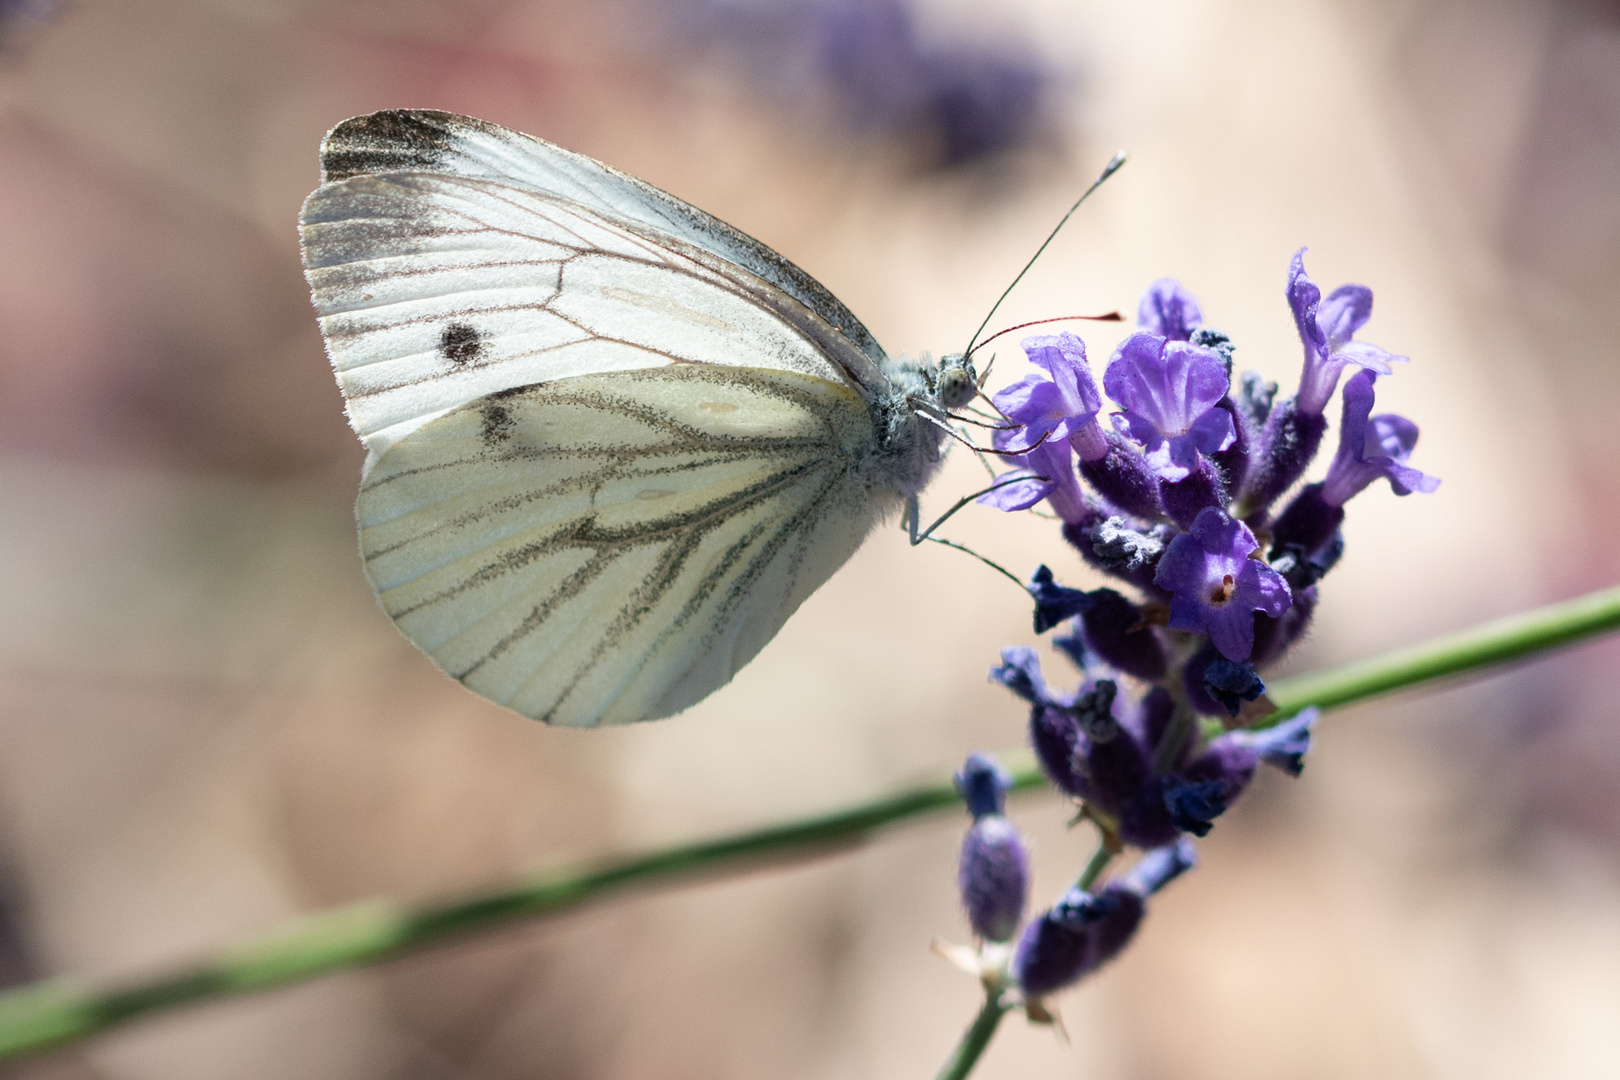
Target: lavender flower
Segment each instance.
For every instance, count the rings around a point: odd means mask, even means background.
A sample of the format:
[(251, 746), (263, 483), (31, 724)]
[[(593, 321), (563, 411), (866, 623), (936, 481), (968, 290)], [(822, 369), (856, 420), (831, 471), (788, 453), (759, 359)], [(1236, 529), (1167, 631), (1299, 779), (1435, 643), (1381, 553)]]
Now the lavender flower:
[(1333, 559), (1317, 556), (1331, 545), (1344, 518), (1343, 504), (1379, 478), (1387, 478), (1394, 493), (1403, 496), (1415, 492), (1432, 493), (1441, 481), (1405, 464), (1418, 438), (1418, 428), (1405, 418), (1392, 414), (1369, 417), (1375, 399), (1373, 374), (1363, 370), (1344, 383), (1343, 409), (1338, 450), (1323, 482), (1305, 486), (1273, 523), (1274, 561), (1281, 555), (1291, 555), (1293, 564), (1299, 564), (1302, 558), (1331, 566)]
[(1030, 375), (996, 393), (992, 399), (998, 409), (1018, 427), (996, 431), (994, 440), (997, 450), (1030, 449), (1014, 458), (1016, 468), (999, 479), (1012, 482), (980, 496), (978, 502), (1008, 511), (1024, 510), (1045, 498), (1065, 521), (1079, 521), (1084, 513), (1082, 496), (1070, 459), (1070, 447), (1095, 457), (1105, 456), (1109, 447), (1095, 419), (1103, 404), (1087, 364), (1084, 343), (1071, 333), (1026, 338), (1022, 345), (1030, 361), (1045, 370), (1046, 375)]
[(1295, 403), (1301, 413), (1319, 415), (1329, 401), (1345, 365), (1353, 364), (1378, 374), (1392, 374), (1392, 362), (1407, 360), (1368, 343), (1354, 341), (1354, 335), (1370, 318), (1374, 294), (1366, 286), (1350, 284), (1339, 286), (1322, 301), (1320, 290), (1306, 274), (1303, 265), (1304, 247), (1295, 254), (1290, 267), (1287, 296), (1305, 352), (1304, 366)]
[(1076, 982), (1116, 956), (1132, 938), (1146, 912), (1146, 899), (1197, 863), (1192, 844), (1184, 839), (1146, 854), (1130, 872), (1111, 882), (1095, 894), (1073, 887), (1054, 906), (1029, 924), (1020, 938), (1010, 971), (1027, 999), (1041, 998)]
[(1232, 414), (1215, 406), (1228, 394), (1229, 378), (1220, 355), (1212, 350), (1148, 333), (1131, 334), (1119, 347), (1104, 374), (1104, 387), (1111, 398), (1123, 408), (1114, 418), (1115, 427), (1142, 446), (1148, 467), (1162, 479), (1173, 482), (1185, 479), (1198, 464), (1199, 456), (1225, 450), (1235, 438)]
[(987, 941), (1006, 941), (1012, 937), (1022, 919), (1029, 877), (1028, 849), (1016, 827), (1002, 813), (1005, 795), (1012, 785), (1012, 778), (991, 756), (972, 753), (956, 777), (956, 785), (975, 820), (963, 840), (958, 867), (958, 885), (963, 904), (975, 933)]
[(1405, 464), (1418, 439), (1419, 429), (1411, 421), (1392, 413), (1369, 418), (1374, 401), (1374, 376), (1367, 370), (1354, 375), (1345, 385), (1343, 394), (1344, 406), (1339, 448), (1323, 482), (1322, 497), (1329, 505), (1340, 506), (1381, 476), (1387, 479), (1396, 495), (1403, 496), (1413, 492), (1432, 493), (1441, 481)]
[(1197, 300), (1174, 278), (1163, 278), (1150, 285), (1139, 301), (1137, 320), (1138, 326), (1148, 333), (1169, 339), (1187, 341), (1204, 318)]
[(1259, 547), (1254, 535), (1246, 525), (1213, 508), (1200, 512), (1189, 531), (1176, 537), (1159, 561), (1154, 582), (1173, 593), (1169, 625), (1172, 629), (1207, 633), (1219, 651), (1230, 660), (1246, 660), (1252, 652), (1254, 612), (1259, 611), (1276, 618), (1291, 604), (1291, 594), (1285, 580), (1267, 565), (1249, 557)]

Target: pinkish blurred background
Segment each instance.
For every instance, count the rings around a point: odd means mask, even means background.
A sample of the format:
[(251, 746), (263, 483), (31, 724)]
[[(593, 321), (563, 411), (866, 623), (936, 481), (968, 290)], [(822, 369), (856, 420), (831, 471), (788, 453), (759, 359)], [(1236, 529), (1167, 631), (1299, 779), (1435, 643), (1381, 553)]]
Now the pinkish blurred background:
[[(1022, 739), (1023, 709), (983, 679), (1001, 644), (1030, 641), (1027, 606), (997, 577), (944, 549), (909, 551), (897, 530), (877, 535), (731, 686), (678, 720), (595, 735), (548, 730), (478, 700), (435, 672), (378, 611), (360, 575), (350, 510), (361, 456), (326, 364), (300, 272), (294, 224), (324, 130), (350, 114), (403, 105), (461, 110), (551, 139), (649, 179), (770, 243), (828, 284), (894, 352), (959, 349), (987, 306), (1110, 152), (1125, 146), (1133, 160), (1054, 245), (996, 321), (1132, 306), (1154, 277), (1179, 275), (1239, 345), (1238, 362), (1291, 385), (1300, 356), (1281, 293), (1288, 256), (1303, 243), (1319, 283), (1369, 282), (1379, 298), (1366, 338), (1414, 359), (1379, 395), (1425, 430), (1414, 461), (1446, 480), (1437, 496), (1397, 500), (1381, 487), (1356, 500), (1315, 633), (1291, 669), (1321, 667), (1620, 578), (1620, 301), (1620, 7), (1610, 0), (1285, 0), (963, 3), (958, 0), (466, 0), (0, 0), (0, 976), (111, 978), (173, 963), (310, 910), (374, 895), (441, 896), (574, 855), (631, 848), (827, 809)], [(1269, 776), (1201, 847), (1205, 865), (1161, 896), (1132, 952), (1061, 1002), (1071, 1041), (1009, 1021), (976, 1076), (1113, 1078), (1612, 1077), (1620, 1066), (1620, 728), (1613, 718), (1620, 645), (1603, 642), (1469, 686), (1334, 713), (1302, 782)], [(696, 1080), (931, 1076), (976, 1006), (976, 987), (927, 952), (930, 939), (967, 936), (952, 890), (956, 818), (896, 830), (855, 855), (637, 898), (279, 993), (170, 1015), (11, 1069), (29, 1080), (584, 1078)], [(1044, 559), (1084, 583), (1047, 523), (973, 510), (950, 534), (1023, 571)], [(1037, 845), (1037, 901), (1049, 902), (1090, 851), (1051, 797), (1014, 805)], [(940, 505), (976, 482), (964, 457), (934, 487)], [(1089, 329), (1093, 357), (1104, 357), (1121, 331)]]

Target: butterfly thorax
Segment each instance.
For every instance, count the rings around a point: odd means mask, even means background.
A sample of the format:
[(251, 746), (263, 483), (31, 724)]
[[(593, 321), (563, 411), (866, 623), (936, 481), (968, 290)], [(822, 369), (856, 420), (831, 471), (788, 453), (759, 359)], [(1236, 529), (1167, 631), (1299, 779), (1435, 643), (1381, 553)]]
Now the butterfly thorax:
[(903, 356), (883, 359), (883, 371), (888, 381), (887, 391), (872, 402), (873, 419), (878, 432), (877, 455), (885, 467), (885, 478), (895, 490), (909, 497), (918, 494), (936, 472), (943, 459), (950, 413), (968, 402), (977, 391), (971, 361), (959, 355), (946, 356), (937, 364), (926, 354), (918, 358)]

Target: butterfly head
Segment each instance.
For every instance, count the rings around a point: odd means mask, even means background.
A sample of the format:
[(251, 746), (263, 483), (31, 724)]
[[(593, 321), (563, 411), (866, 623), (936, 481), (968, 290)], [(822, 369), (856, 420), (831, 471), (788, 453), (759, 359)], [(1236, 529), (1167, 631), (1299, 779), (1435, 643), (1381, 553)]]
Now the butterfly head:
[(936, 395), (939, 405), (946, 411), (955, 411), (968, 405), (978, 393), (979, 388), (976, 370), (970, 358), (962, 354), (950, 354), (940, 357), (936, 378)]

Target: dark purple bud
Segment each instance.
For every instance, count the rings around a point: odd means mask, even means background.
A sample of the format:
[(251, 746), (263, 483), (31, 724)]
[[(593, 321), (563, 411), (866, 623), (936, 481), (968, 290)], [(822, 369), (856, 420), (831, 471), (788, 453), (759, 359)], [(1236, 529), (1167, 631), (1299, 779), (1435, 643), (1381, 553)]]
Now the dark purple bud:
[(990, 815), (1002, 814), (1006, 793), (1013, 785), (1013, 778), (993, 757), (980, 753), (969, 754), (962, 769), (954, 777), (955, 787), (975, 819)]
[(1122, 841), (1129, 846), (1148, 849), (1174, 842), (1182, 831), (1165, 800), (1165, 786), (1179, 779), (1173, 774), (1167, 777), (1147, 778), (1133, 793), (1133, 797), (1115, 813), (1117, 831)]
[(1082, 456), (1079, 472), (1095, 491), (1115, 507), (1135, 516), (1151, 520), (1160, 516), (1159, 477), (1139, 452), (1116, 433), (1109, 431), (1106, 435), (1106, 454), (1089, 460)]
[(1034, 632), (1040, 634), (1085, 611), (1092, 603), (1090, 595), (1086, 592), (1057, 585), (1052, 571), (1042, 563), (1036, 570), (1027, 589), (1035, 602), (1034, 619)]
[(1027, 848), (1017, 828), (1005, 817), (996, 813), (978, 817), (964, 838), (959, 859), (958, 884), (963, 904), (974, 932), (983, 939), (999, 942), (1009, 940), (1022, 920), (1029, 878), (1029, 857)]
[(1251, 455), (1249, 476), (1240, 497), (1241, 515), (1246, 521), (1260, 521), (1268, 507), (1301, 477), (1316, 455), (1327, 427), (1327, 419), (1320, 412), (1312, 414), (1299, 412), (1292, 398), (1273, 408)]
[(1032, 709), (1030, 719), (1030, 740), (1038, 762), (1047, 778), (1062, 791), (1076, 798), (1085, 798), (1090, 790), (1086, 779), (1076, 769), (1077, 750), (1083, 738), (1075, 717), (1066, 710), (1038, 705)]
[(1301, 489), (1272, 524), (1273, 552), (1292, 546), (1303, 552), (1307, 557), (1328, 543), (1339, 529), (1344, 519), (1344, 508), (1328, 503), (1322, 496), (1323, 484), (1313, 482)]
[(1131, 940), (1145, 915), (1146, 898), (1197, 862), (1190, 843), (1183, 840), (1150, 852), (1129, 872), (1092, 894), (1075, 887), (1027, 927), (1014, 953), (1010, 971), (1027, 998), (1039, 998), (1073, 984), (1118, 955)]
[(1223, 512), (1229, 500), (1223, 477), (1211, 459), (1201, 455), (1186, 475), (1179, 480), (1161, 482), (1161, 499), (1167, 515), (1183, 529), (1189, 529), (1200, 513), (1207, 508)]
[(1140, 610), (1125, 597), (1113, 589), (1101, 588), (1088, 593), (1092, 602), (1080, 615), (1080, 625), (1086, 644), (1098, 657), (1120, 671), (1150, 681), (1163, 677), (1167, 663), (1163, 646), (1152, 628), (1144, 624)]
[(1112, 713), (1117, 694), (1117, 685), (1112, 679), (1099, 679), (1092, 688), (1078, 697), (1072, 710), (1079, 728), (1091, 743), (1104, 743), (1113, 739), (1120, 731), (1119, 723)]
[(1167, 779), (1163, 793), (1163, 798), (1176, 827), (1201, 838), (1211, 831), (1214, 819), (1224, 813), (1235, 793), (1223, 779), (1197, 781), (1173, 777)]
[(1229, 660), (1224, 657), (1216, 656), (1205, 666), (1202, 678), (1204, 689), (1207, 695), (1226, 709), (1230, 716), (1237, 717), (1244, 703), (1258, 699), (1265, 691), (1265, 685), (1251, 664)]
[(1225, 715), (1225, 710), (1221, 703), (1211, 696), (1205, 684), (1205, 674), (1210, 664), (1221, 656), (1212, 644), (1206, 644), (1191, 656), (1183, 667), (1183, 686), (1189, 703), (1199, 715), (1219, 717)]
[(1126, 710), (1121, 720), (1141, 745), (1150, 748), (1157, 747), (1167, 730), (1174, 711), (1174, 700), (1163, 686), (1153, 686), (1132, 709)]

